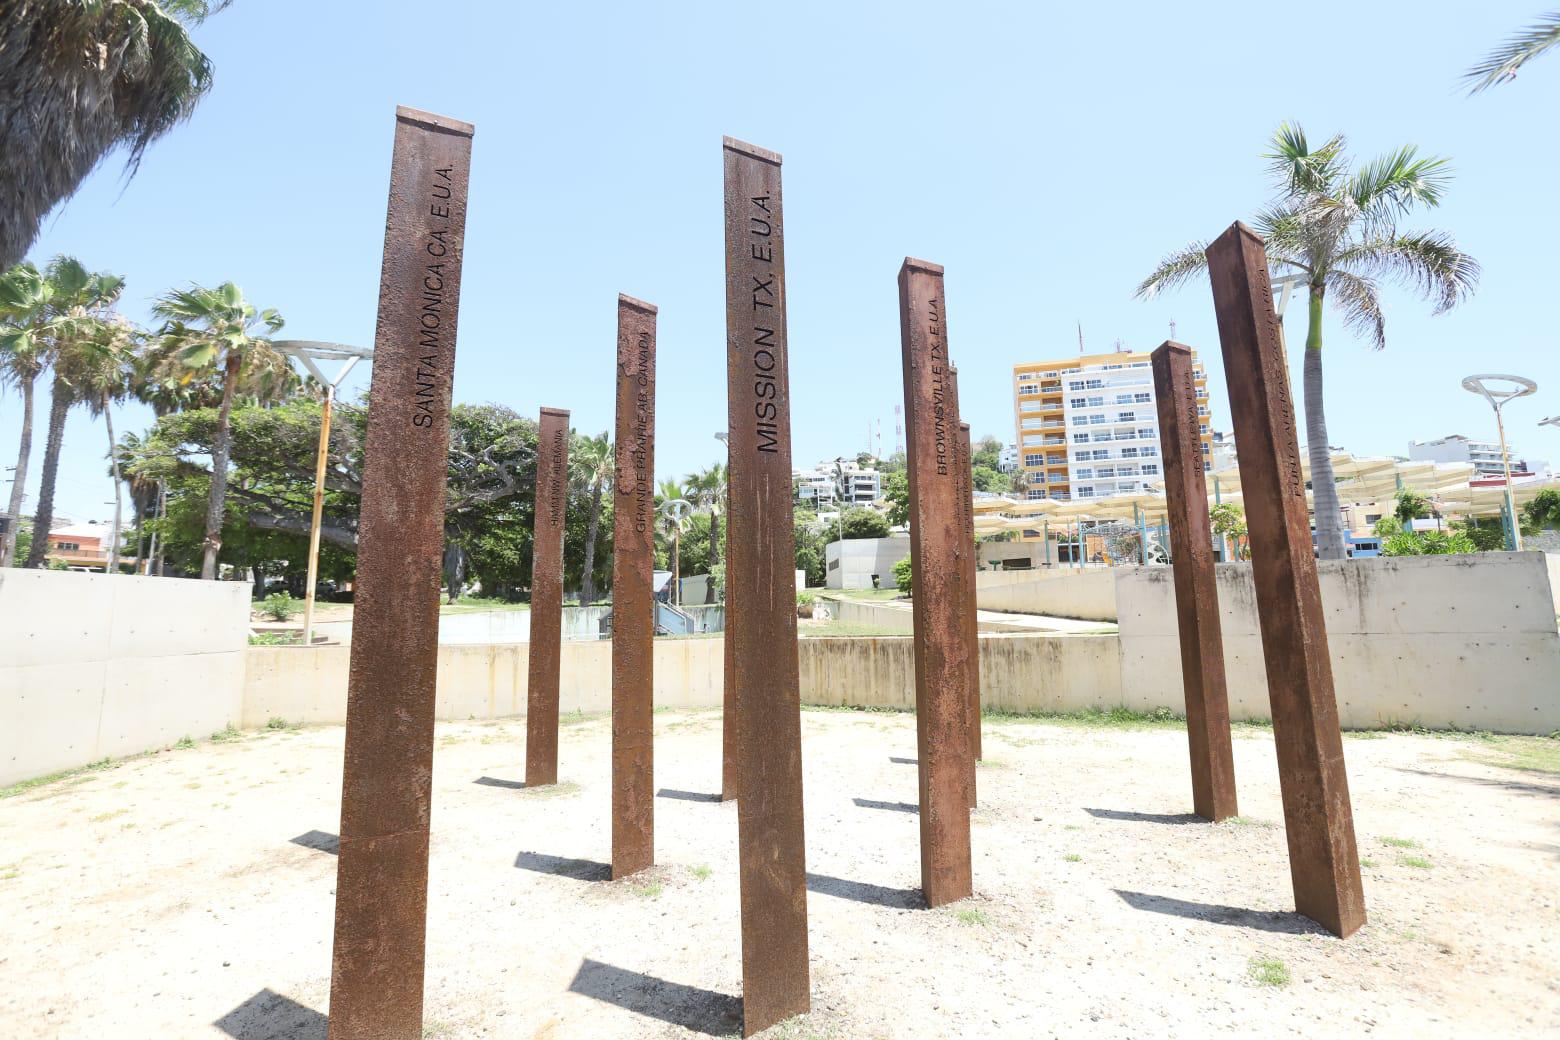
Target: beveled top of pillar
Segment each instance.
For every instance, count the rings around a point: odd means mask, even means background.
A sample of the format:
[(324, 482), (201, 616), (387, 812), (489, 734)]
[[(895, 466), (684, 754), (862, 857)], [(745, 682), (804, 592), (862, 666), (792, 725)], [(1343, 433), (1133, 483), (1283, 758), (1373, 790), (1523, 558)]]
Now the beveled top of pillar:
[(782, 158), (780, 154), (740, 140), (729, 136), (723, 136), (723, 148), (762, 161), (778, 166), (782, 164)]
[(1193, 349), (1187, 345), (1171, 340), (1165, 340), (1153, 353), (1157, 354), (1162, 351), (1170, 353), (1184, 353), (1189, 354), (1193, 352)]
[(1218, 237), (1215, 242), (1228, 236), (1243, 236), (1265, 246), (1265, 242), (1257, 232), (1244, 222), (1237, 220)]
[(618, 301), (620, 305), (639, 310), (645, 313), (654, 315), (658, 313), (658, 307), (655, 305), (621, 293), (618, 296)]
[(396, 113), (397, 120), (409, 122), (437, 130), (467, 137), (474, 137), (474, 124), (404, 106), (397, 106)]
[(936, 275), (944, 275), (944, 269), (942, 265), (911, 257), (906, 257), (902, 263), (901, 273), (910, 270), (915, 270)]
[(570, 410), (553, 407), (543, 406), (539, 408), (540, 414), (548, 414), (560, 416), (567, 418), (570, 414)]

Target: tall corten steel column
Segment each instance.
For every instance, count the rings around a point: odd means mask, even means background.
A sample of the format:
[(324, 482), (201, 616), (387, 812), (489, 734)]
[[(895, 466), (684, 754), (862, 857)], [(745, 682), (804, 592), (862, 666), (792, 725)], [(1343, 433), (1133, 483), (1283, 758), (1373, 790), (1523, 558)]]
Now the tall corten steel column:
[(568, 481), (569, 411), (544, 406), (540, 411), (533, 532), (533, 553), (526, 733), (525, 785), (530, 788), (558, 783), (558, 733), (563, 582), (563, 547)]
[(948, 412), (949, 375), (943, 271), (941, 266), (907, 257), (899, 274), (899, 282), (912, 556), (912, 594), (918, 742), (919, 808), (923, 894), (930, 908), (972, 895), (969, 802), (968, 651), (961, 585), (963, 541), (956, 462), (957, 428)]
[(740, 731), (740, 698), (737, 684), (736, 649), (734, 626), (740, 611), (735, 607), (730, 579), (729, 552), (730, 538), (729, 479), (731, 460), (728, 434), (727, 442), (728, 506), (725, 530), (726, 542), (723, 558), (727, 564), (727, 577), (724, 590), (723, 617), (723, 702), (722, 725), (722, 770), (721, 801), (737, 800), (740, 793), (740, 770), (741, 754)]
[(739, 791), (738, 806), (742, 939), (744, 1036), (749, 1036), (810, 1007), (796, 615), (795, 562), (792, 504), (788, 349), (780, 155), (727, 137), (723, 142), (728, 385), (729, 489), (727, 580), (730, 612), (739, 614), (725, 636), (732, 643), (738, 695)]
[(421, 1037), (438, 615), (450, 404), (473, 126), (402, 107), (397, 112), (361, 497), (354, 628), (351, 648), (328, 1032), (332, 1040), (414, 1040)]
[[(964, 559), (964, 579), (966, 638), (969, 656), (969, 680), (970, 769), (973, 777), (976, 763), (982, 758), (982, 720), (977, 593), (977, 553), (973, 522), (972, 440), (970, 423), (961, 421), (959, 425), (959, 448), (963, 463), (961, 469), (965, 484), (961, 498), (964, 543), (968, 551)], [(975, 806), (974, 789), (972, 785), (971, 808)]]
[(977, 803), (977, 762), (979, 758), (980, 722), (978, 694), (978, 627), (974, 613), (973, 496), (971, 444), (968, 424), (961, 419), (958, 371), (956, 366), (949, 366), (948, 418), (956, 432), (953, 444), (955, 455), (954, 475), (958, 483), (959, 524), (964, 546), (968, 549), (960, 559), (957, 577), (958, 601), (963, 605), (961, 636), (967, 643), (964, 703), (964, 723), (968, 738), (968, 755), (966, 765), (968, 806), (973, 809)]
[(1236, 438), (1274, 728), (1296, 909), (1342, 938), (1365, 923), (1365, 911), (1337, 710), (1291, 396), (1274, 312), (1263, 242), (1251, 229), (1238, 222), (1208, 247), (1207, 252)]
[(653, 645), (655, 610), (653, 585), (655, 521), (654, 476), (656, 306), (620, 294), (618, 301), (617, 399), (612, 630), (612, 876), (619, 879), (654, 864), (653, 787)]
[(1160, 426), (1190, 755), (1194, 811), (1199, 816), (1214, 822), (1238, 815), (1219, 607), (1212, 552), (1212, 539), (1191, 348), (1168, 341), (1155, 350), (1151, 357)]

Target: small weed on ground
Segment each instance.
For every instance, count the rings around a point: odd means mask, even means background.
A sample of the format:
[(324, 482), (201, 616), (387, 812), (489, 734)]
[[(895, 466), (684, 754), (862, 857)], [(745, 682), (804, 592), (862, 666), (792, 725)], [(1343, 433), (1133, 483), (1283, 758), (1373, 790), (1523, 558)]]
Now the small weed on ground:
[(1374, 869), (1379, 865), (1377, 861), (1366, 858), (1362, 858), (1359, 862), (1361, 867), (1365, 869)]
[(1382, 844), (1395, 848), (1418, 848), (1418, 842), (1411, 839), (1384, 836), (1379, 839)]
[(960, 923), (970, 927), (988, 927), (990, 922), (985, 913), (977, 908), (961, 908), (954, 911), (953, 915)]
[(1400, 865), (1412, 868), (1430, 870), (1433, 866), (1430, 860), (1422, 856), (1414, 855), (1401, 855), (1398, 860)]
[(1072, 863), (1081, 862), (1082, 860), (1082, 855), (1075, 853), (1068, 853), (1063, 856), (1064, 861)]
[(297, 729), (300, 724), (292, 723), (280, 716), (272, 716), (266, 723), (265, 728), (270, 731), (283, 731)]
[(1247, 816), (1235, 816), (1225, 819), (1223, 823), (1236, 827), (1250, 827), (1266, 829), (1270, 829), (1275, 826), (1274, 822)]
[(701, 881), (706, 880), (712, 875), (712, 868), (707, 865), (700, 864), (690, 868), (690, 872), (696, 879)]
[(184, 736), (172, 746), (177, 750), (185, 750), (192, 749), (196, 746), (194, 740), (188, 736)]
[(234, 741), (240, 738), (241, 733), (232, 723), (228, 723), (223, 729), (212, 733), (210, 738), (213, 743), (225, 743)]
[(1291, 978), (1290, 971), (1283, 961), (1275, 957), (1253, 957), (1248, 966), (1248, 973), (1257, 985), (1267, 987), (1281, 987), (1287, 985)]
[(125, 814), (128, 810), (120, 809), (107, 811), (88, 818), (91, 823), (103, 822)]

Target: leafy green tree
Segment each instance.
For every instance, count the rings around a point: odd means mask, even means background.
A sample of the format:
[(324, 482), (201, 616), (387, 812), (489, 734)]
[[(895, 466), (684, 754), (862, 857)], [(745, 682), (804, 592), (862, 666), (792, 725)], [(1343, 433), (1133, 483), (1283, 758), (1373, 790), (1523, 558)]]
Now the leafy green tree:
[(1430, 517), (1433, 513), (1432, 505), (1424, 495), (1410, 488), (1400, 488), (1395, 494), (1394, 515), (1404, 527), (1411, 527), (1411, 521)]
[(796, 552), (796, 568), (805, 572), (807, 585), (813, 587), (826, 585), (826, 553), (827, 535), (814, 512), (797, 508), (793, 514), (793, 523)]
[[(690, 499), (698, 509), (708, 516), (711, 534), (709, 544), (709, 567), (717, 566), (722, 560), (721, 519), (726, 513), (728, 494), (728, 472), (725, 464), (717, 462), (702, 470), (687, 477), (684, 483)], [(701, 570), (690, 573), (705, 573)]]
[(297, 385), (290, 366), (270, 345), (270, 340), (256, 333), (261, 329), (275, 333), (285, 324), (279, 312), (273, 309), (260, 310), (246, 300), (235, 283), (228, 282), (214, 288), (192, 285), (189, 289), (168, 291), (153, 304), (152, 313), (163, 321), (159, 354), (170, 359), (193, 378), (221, 372), (222, 391), (213, 446), (213, 462), (204, 533), (205, 542), (201, 578), (215, 580), (226, 499), (231, 441), (230, 418), (241, 377), (260, 378), (274, 373), (273, 400), (282, 398)]
[(71, 377), (87, 365), (90, 357), (102, 354), (106, 321), (123, 290), (123, 278), (105, 273), (91, 273), (75, 258), (61, 256), (50, 262), (43, 275), (52, 287), (46, 307), (48, 319), (39, 333), (44, 339), (46, 354), (54, 370), (50, 409), (37, 504), (34, 515), (34, 532), (40, 532), (31, 544), (24, 566), (30, 568), (44, 567), (47, 550), (47, 536), (53, 525), (53, 508), (65, 423), (70, 408), (84, 399)]
[(1560, 44), (1560, 12), (1552, 12), (1509, 38), (1463, 75), (1471, 93), (1477, 93), (1495, 85), (1515, 78), (1518, 70), (1523, 64)]
[[(1324, 301), (1331, 299), (1349, 329), (1367, 336), (1377, 350), (1385, 347), (1385, 316), (1379, 297), (1382, 280), (1394, 281), (1433, 301), (1436, 315), (1450, 309), (1473, 292), (1480, 267), (1445, 231), (1402, 232), (1398, 222), (1416, 206), (1437, 207), (1450, 179), (1448, 160), (1421, 156), (1411, 145), (1356, 167), (1345, 151), (1345, 138), (1336, 134), (1314, 150), (1300, 126), (1286, 123), (1276, 131), (1267, 157), (1279, 197), (1254, 220), (1255, 230), (1265, 240), (1268, 260), (1279, 274), (1302, 274), (1308, 287), (1308, 327), (1303, 364), (1306, 440), (1310, 464), (1319, 557), (1342, 560), (1346, 551), (1324, 410), (1322, 353)], [(1206, 242), (1196, 242), (1166, 258), (1137, 288), (1136, 295), (1144, 299), (1200, 276), (1207, 270)]]
[(1560, 491), (1550, 488), (1538, 492), (1532, 500), (1522, 507), (1524, 533), (1535, 532), (1541, 529), (1551, 529), (1560, 528)]
[(112, 418), (112, 407), (130, 396), (132, 360), (142, 343), (144, 334), (135, 324), (118, 315), (111, 315), (99, 323), (96, 336), (57, 363), (72, 386), (77, 400), (92, 416), (103, 420), (108, 440), (108, 457), (114, 489), (114, 512), (104, 572), (111, 574), (118, 573), (123, 509), (123, 484)]
[(909, 524), (909, 495), (907, 470), (901, 469), (889, 474), (883, 482), (883, 497), (887, 505), (885, 516), (889, 527), (901, 527)]
[(605, 493), (611, 487), (615, 469), (615, 451), (607, 431), (596, 437), (577, 437), (571, 448), (570, 459), (577, 478), (589, 489), (588, 525), (584, 546), (585, 557), (582, 570), (580, 606), (589, 606), (596, 598), (595, 551), (601, 530)]
[(993, 470), (1000, 471), (1003, 444), (996, 436), (987, 435), (976, 444), (972, 453), (972, 465), (976, 467), (984, 466)]
[(890, 533), (890, 525), (884, 515), (875, 510), (864, 507), (854, 507), (843, 512), (840, 523), (841, 537), (845, 539), (867, 539), (888, 537)]
[(972, 485), (975, 491), (998, 493), (1006, 490), (1010, 484), (1009, 476), (1001, 472), (997, 469), (982, 465), (978, 465), (972, 468)]
[(189, 116), (213, 83), (211, 63), (189, 36), (189, 30), (231, 0), (9, 0), (0, 21), (0, 99), (0, 183), (7, 185), (5, 205), (0, 206), (0, 269), (19, 261), (36, 237), (43, 216), (75, 192), (86, 175), (115, 147), (127, 148), (129, 172), (135, 171), (147, 147)]
[(1215, 533), (1231, 539), (1236, 560), (1249, 559), (1249, 548), (1247, 524), (1240, 507), (1231, 503), (1221, 503), (1211, 507), (1209, 512), (1212, 528)]
[(897, 588), (902, 594), (909, 595), (913, 593), (913, 568), (912, 557), (906, 556), (893, 565), (892, 570)]
[[(655, 498), (656, 514), (656, 530), (669, 547), (670, 570), (675, 580), (683, 575), (680, 557), (680, 544), (682, 536), (688, 530), (693, 505), (688, 499), (688, 491), (675, 479), (667, 479), (660, 482)], [(680, 600), (680, 584), (674, 581), (672, 591), (672, 601), (675, 606)]]

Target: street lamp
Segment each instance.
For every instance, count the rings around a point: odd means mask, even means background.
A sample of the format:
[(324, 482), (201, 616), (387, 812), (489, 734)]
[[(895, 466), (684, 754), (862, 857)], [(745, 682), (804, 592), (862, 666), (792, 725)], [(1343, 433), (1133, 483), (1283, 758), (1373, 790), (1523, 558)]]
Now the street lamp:
[(1556, 415), (1540, 420), (1538, 425), (1543, 426), (1552, 426), (1560, 429), (1560, 415)]
[[(334, 398), (336, 390), (358, 361), (373, 358), (373, 348), (317, 341), (297, 340), (273, 341), (273, 348), (287, 355), (298, 358), (318, 382), (325, 388), (320, 436), (318, 442), (305, 598), (303, 645), (312, 647), (312, 630), (317, 578), (317, 568), (321, 529), (324, 483)], [(327, 360), (338, 360), (344, 362), (335, 379), (327, 379), (315, 362)]]
[[(1507, 518), (1511, 526), (1511, 545), (1517, 551), (1522, 550), (1520, 530), (1515, 512), (1511, 481), (1510, 463), (1503, 426), (1502, 407), (1508, 401), (1533, 394), (1537, 388), (1536, 382), (1526, 378), (1507, 374), (1481, 374), (1468, 376), (1461, 383), (1465, 390), (1482, 395), (1491, 405), (1496, 417), (1504, 474)], [(1511, 385), (1506, 387), (1491, 387), (1490, 383), (1505, 383)]]

